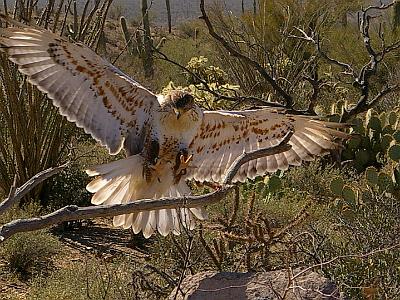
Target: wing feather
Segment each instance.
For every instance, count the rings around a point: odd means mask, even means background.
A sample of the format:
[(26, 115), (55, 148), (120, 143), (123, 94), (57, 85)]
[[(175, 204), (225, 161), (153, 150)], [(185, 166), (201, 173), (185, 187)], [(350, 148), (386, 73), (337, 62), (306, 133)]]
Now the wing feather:
[(243, 153), (277, 145), (290, 130), (295, 131), (289, 142), (292, 148), (285, 152), (257, 159), (244, 164), (239, 170), (234, 181), (244, 181), (248, 178), (254, 178), (269, 172), (273, 173), (279, 170), (285, 170), (291, 165), (300, 165), (302, 161), (312, 160), (313, 156), (323, 154), (330, 149), (339, 148), (338, 144), (333, 141), (337, 138), (347, 138), (348, 134), (336, 130), (345, 126), (341, 124), (321, 121), (311, 117), (287, 114), (282, 110), (266, 108), (265, 109), (242, 111), (230, 111), (204, 112), (203, 122), (189, 147), (193, 155), (192, 168), (188, 169), (187, 179), (192, 178), (199, 181), (222, 182), (226, 172), (236, 158)]
[(18, 65), (20, 72), (28, 76), (28, 80), (51, 98), (55, 106), (59, 107), (60, 113), (90, 134), (103, 145), (107, 147), (111, 155), (119, 152), (123, 145), (124, 140), (127, 136), (137, 143), (140, 142), (140, 133), (143, 127), (152, 117), (153, 108), (160, 107), (156, 96), (100, 57), (85, 45), (71, 42), (48, 31), (29, 27), (0, 14), (0, 18), (15, 27), (0, 28), (0, 45), (4, 51), (8, 53), (10, 60)]

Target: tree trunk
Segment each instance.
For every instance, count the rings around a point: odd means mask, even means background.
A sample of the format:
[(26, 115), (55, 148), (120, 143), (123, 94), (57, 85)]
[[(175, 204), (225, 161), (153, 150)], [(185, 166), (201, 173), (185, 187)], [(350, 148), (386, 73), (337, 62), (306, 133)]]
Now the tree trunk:
[(170, 0), (166, 0), (167, 18), (168, 16), (168, 30), (170, 34), (172, 31), (172, 24), (171, 13)]
[(244, 14), (245, 11), (244, 6), (244, 0), (242, 0), (241, 3), (242, 14)]
[(152, 48), (152, 43), (150, 29), (149, 16), (148, 11), (147, 0), (142, 0), (142, 15), (143, 19), (144, 37), (144, 47), (143, 60), (143, 64), (145, 75), (145, 77), (152, 77), (154, 73), (153, 65)]
[(253, 14), (256, 15), (257, 11), (257, 0), (253, 0)]

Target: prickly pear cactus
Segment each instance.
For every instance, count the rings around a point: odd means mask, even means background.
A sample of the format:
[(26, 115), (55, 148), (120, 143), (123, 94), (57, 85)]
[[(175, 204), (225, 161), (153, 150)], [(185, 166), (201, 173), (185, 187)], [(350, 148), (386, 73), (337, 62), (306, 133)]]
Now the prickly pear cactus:
[[(390, 112), (378, 114), (375, 110), (370, 109), (366, 114), (364, 119), (357, 117), (352, 121), (353, 125), (351, 129), (353, 136), (346, 144), (342, 156), (343, 160), (352, 160), (354, 167), (360, 172), (364, 172), (369, 166), (373, 166), (380, 168), (390, 159), (397, 162), (400, 161), (400, 144), (399, 117), (399, 109)], [(339, 108), (335, 107), (335, 113)]]
[[(360, 197), (358, 189), (356, 188), (354, 184), (348, 183), (350, 184), (345, 184), (345, 183), (342, 177), (336, 177), (331, 181), (330, 186), (331, 191), (335, 197), (342, 201), (347, 205), (345, 206), (353, 206), (357, 205), (360, 201)], [(343, 203), (339, 202), (342, 207)]]

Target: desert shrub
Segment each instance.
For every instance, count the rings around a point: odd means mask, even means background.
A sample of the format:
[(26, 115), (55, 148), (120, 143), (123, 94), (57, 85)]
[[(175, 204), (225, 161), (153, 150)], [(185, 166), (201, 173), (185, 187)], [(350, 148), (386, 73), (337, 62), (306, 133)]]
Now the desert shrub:
[(90, 203), (91, 194), (84, 188), (91, 181), (80, 165), (74, 164), (52, 178), (47, 182), (40, 198), (42, 205), (47, 209), (52, 210), (60, 208), (67, 205), (88, 206)]
[[(400, 258), (400, 239), (398, 235), (400, 227), (398, 219), (400, 212), (397, 199), (386, 194), (372, 195), (363, 198), (363, 203), (359, 205), (349, 206), (344, 209), (339, 209), (332, 207), (330, 221), (334, 227), (332, 231), (319, 230), (319, 241), (325, 241), (318, 254), (322, 262), (342, 255), (342, 258), (323, 268), (324, 273), (337, 283), (342, 290), (352, 299), (363, 299), (367, 297), (379, 299), (398, 299), (400, 294), (398, 262)], [(370, 252), (370, 255), (363, 255)], [(386, 248), (387, 250), (379, 251)]]
[(203, 35), (204, 30), (204, 26), (205, 27), (202, 21), (196, 20), (188, 20), (190, 21), (185, 21), (178, 24), (177, 27), (177, 31), (185, 38), (190, 38), (194, 39), (199, 38), (199, 34)]
[(32, 287), (29, 294), (29, 299), (53, 300), (64, 299), (74, 299), (78, 300), (91, 299), (105, 299), (110, 300), (139, 299), (135, 296), (136, 291), (133, 288), (132, 284), (133, 264), (127, 259), (122, 258), (111, 261), (106, 261), (100, 258), (89, 258), (83, 261), (80, 260), (69, 265), (69, 267), (55, 271), (47, 277), (36, 277), (32, 282)]
[(22, 279), (27, 278), (33, 274), (47, 273), (52, 264), (52, 256), (58, 252), (58, 248), (60, 244), (57, 238), (56, 238), (47, 232), (38, 231), (31, 233), (22, 233), (10, 239), (4, 243), (0, 249), (0, 256), (4, 258), (7, 264), (7, 268), (12, 272), (17, 273)]
[[(52, 268), (53, 257), (58, 251), (60, 244), (57, 238), (53, 236), (47, 231), (42, 230), (40, 231), (22, 233), (15, 235), (0, 245), (0, 259), (4, 260), (5, 264), (5, 270), (0, 270), (0, 274), (3, 271), (8, 271), (15, 274), (21, 279), (26, 280), (32, 276), (36, 276), (40, 274), (46, 274)], [(39, 215), (40, 207), (36, 204), (27, 205), (22, 209), (15, 207), (0, 216), (0, 224), (4, 224), (13, 220), (20, 218), (27, 218)]]

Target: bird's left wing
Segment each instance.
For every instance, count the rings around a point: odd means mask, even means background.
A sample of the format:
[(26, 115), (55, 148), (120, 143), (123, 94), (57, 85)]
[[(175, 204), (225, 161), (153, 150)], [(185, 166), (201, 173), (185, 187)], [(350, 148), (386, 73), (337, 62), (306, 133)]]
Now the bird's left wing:
[(142, 133), (151, 116), (152, 112), (159, 104), (156, 96), (99, 56), (85, 45), (71, 42), (48, 31), (38, 28), (29, 27), (0, 14), (0, 19), (14, 25), (14, 27), (0, 28), (0, 48), (9, 54), (9, 59), (19, 66), (19, 71), (28, 76), (28, 80), (44, 92), (53, 100), (53, 104), (60, 108), (60, 113), (89, 133), (104, 146), (106, 146), (111, 154), (115, 154), (120, 151), (126, 138), (125, 147), (137, 148), (141, 141)]
[(251, 161), (243, 165), (239, 170), (233, 181), (245, 181), (247, 177), (252, 179), (268, 172), (274, 172), (278, 170), (286, 170), (289, 165), (298, 165), (303, 161), (310, 161), (314, 155), (324, 154), (327, 150), (337, 148), (338, 144), (334, 142), (334, 138), (348, 138), (347, 134), (336, 129), (346, 126), (338, 123), (324, 122), (311, 117), (287, 114), (282, 110), (270, 109), (239, 111), (206, 111), (200, 128), (189, 146), (189, 150), (193, 155), (191, 166), (187, 170), (186, 178), (200, 181), (215, 182), (219, 183), (223, 181), (225, 173), (238, 156), (242, 153), (277, 145), (290, 130), (294, 132), (289, 142), (292, 148), (285, 152)]

